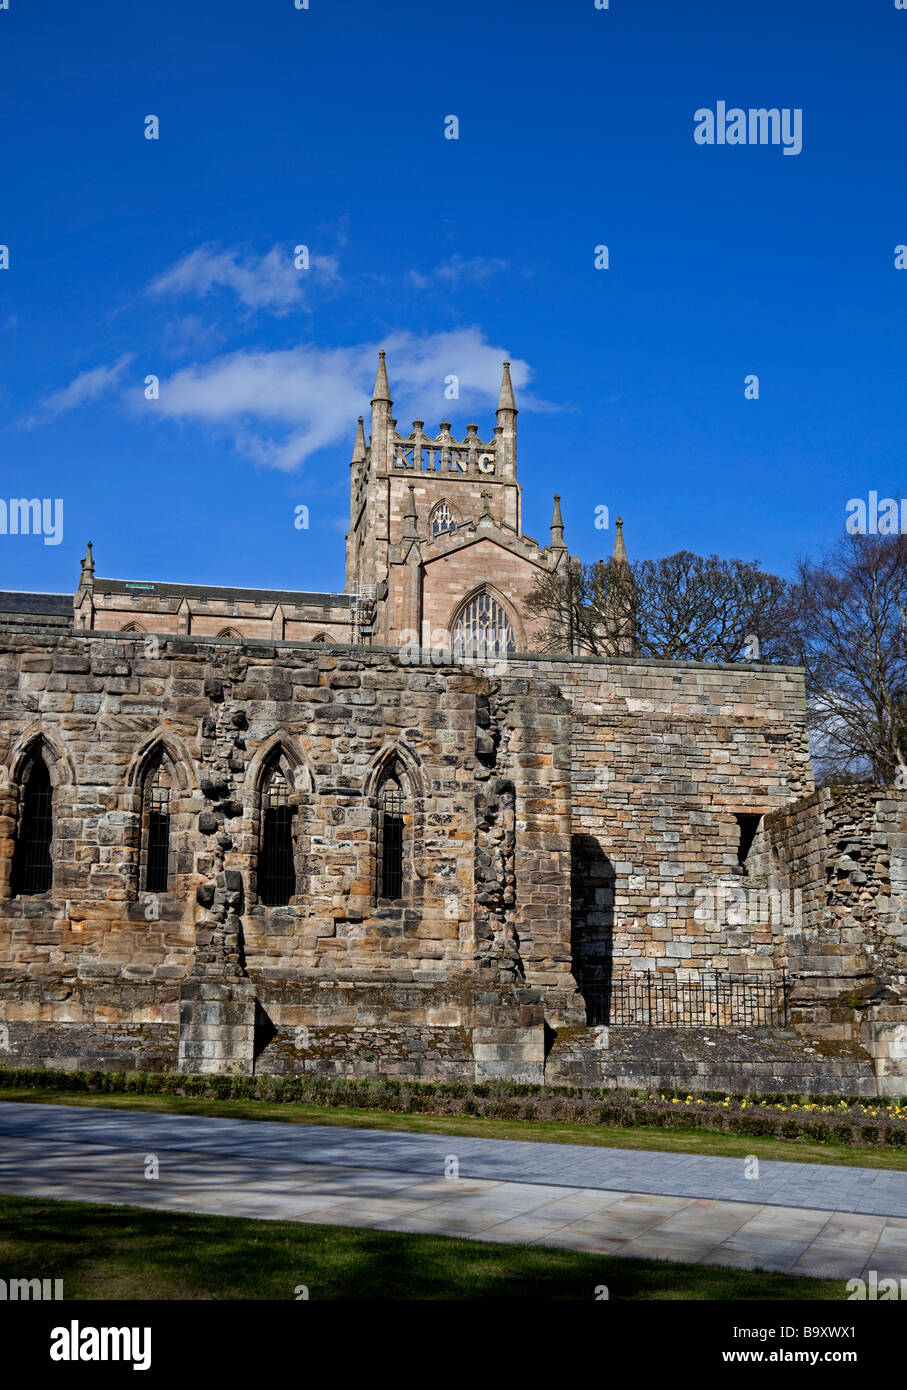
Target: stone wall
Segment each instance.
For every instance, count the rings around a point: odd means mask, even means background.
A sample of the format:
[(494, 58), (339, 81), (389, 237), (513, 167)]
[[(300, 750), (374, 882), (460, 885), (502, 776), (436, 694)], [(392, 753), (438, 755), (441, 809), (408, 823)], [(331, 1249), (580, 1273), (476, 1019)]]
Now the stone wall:
[[(376, 1058), (397, 1075), (439, 1076), (538, 1072), (543, 1030), (582, 1026), (586, 1015), (576, 980), (590, 964), (612, 960), (616, 968), (771, 968), (783, 963), (784, 941), (697, 917), (702, 890), (738, 870), (739, 815), (769, 812), (809, 785), (799, 674), (780, 668), (516, 657), (501, 671), (405, 664), (398, 652), (289, 643), (249, 644), (174, 636), (149, 652), (142, 640), (97, 633), (66, 634), (20, 623), (0, 630), (0, 764), (0, 1012), (10, 1031), (9, 1065), (41, 1057), (75, 1064), (179, 1066), (193, 1070), (326, 1068), (350, 1075)], [(9, 881), (22, 761), (39, 738), (54, 783), (54, 885), (47, 894), (12, 898)], [(297, 892), (286, 907), (267, 907), (257, 896), (262, 770), (279, 747), (293, 784)], [(157, 747), (173, 767), (171, 878), (167, 893), (144, 894), (138, 881), (142, 770)], [(396, 759), (408, 788), (403, 902), (376, 898), (377, 789), (388, 758)]]
[(855, 785), (825, 788), (766, 818), (767, 873), (784, 888), (795, 886), (801, 894), (802, 911), (788, 939), (789, 961), (796, 982), (792, 998), (794, 1024), (811, 1036), (841, 1043), (861, 1043), (874, 1059), (877, 1074), (889, 1093), (907, 1093), (907, 794), (890, 788)]
[(858, 1045), (826, 1045), (798, 1037), (793, 1033), (732, 1027), (717, 1029), (626, 1028), (597, 1030), (597, 1046), (591, 1049), (581, 1030), (562, 1029), (547, 1062), (546, 1079), (550, 1084), (588, 1085), (633, 1089), (680, 1090), (694, 1094), (708, 1092), (870, 1097), (877, 1095), (877, 1081), (870, 1056)]
[(772, 971), (784, 965), (784, 936), (755, 921), (736, 926), (710, 909), (721, 886), (741, 884), (739, 815), (764, 816), (813, 786), (804, 722), (802, 675), (795, 669), (620, 660), (601, 665), (576, 661), (544, 663), (547, 678), (557, 683), (574, 709), (572, 788), (574, 852), (573, 901), (574, 956), (579, 972), (609, 962), (615, 971), (642, 969)]

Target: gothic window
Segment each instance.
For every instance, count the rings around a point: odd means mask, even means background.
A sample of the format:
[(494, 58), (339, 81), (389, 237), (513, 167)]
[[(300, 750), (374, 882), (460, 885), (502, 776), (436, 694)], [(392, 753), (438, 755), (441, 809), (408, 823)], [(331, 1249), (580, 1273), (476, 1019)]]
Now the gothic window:
[(296, 891), (293, 833), (293, 817), (295, 808), (291, 803), (291, 786), (278, 758), (269, 765), (262, 784), (261, 833), (258, 866), (258, 896), (262, 904), (270, 906), (287, 905)]
[(378, 814), (376, 868), (376, 896), (382, 899), (399, 900), (403, 895), (404, 824), (405, 799), (402, 786), (394, 774), (390, 772), (382, 782), (378, 795)]
[(12, 869), (12, 891), (14, 895), (31, 895), (45, 892), (52, 887), (52, 787), (48, 769), (39, 748), (26, 769), (20, 787), (20, 813)]
[(142, 784), (142, 808), (141, 815), (142, 841), (140, 861), (142, 866), (143, 889), (147, 892), (159, 893), (168, 891), (169, 874), (171, 808), (170, 804), (172, 779), (162, 757), (159, 753), (148, 768)]
[(467, 601), (461, 610), (454, 625), (454, 651), (466, 656), (489, 657), (500, 657), (516, 651), (512, 622), (504, 609), (487, 591), (482, 590)]
[(311, 640), (316, 643), (320, 643), (325, 644), (333, 642), (333, 639), (325, 633), (320, 633)]
[(227, 627), (216, 634), (217, 638), (238, 638), (239, 634), (232, 627)]
[(433, 536), (448, 533), (453, 534), (457, 529), (454, 515), (447, 501), (443, 500), (436, 505), (431, 514), (431, 531)]
[(144, 634), (148, 631), (143, 626), (135, 622), (127, 623), (120, 631), (123, 633), (132, 634)]

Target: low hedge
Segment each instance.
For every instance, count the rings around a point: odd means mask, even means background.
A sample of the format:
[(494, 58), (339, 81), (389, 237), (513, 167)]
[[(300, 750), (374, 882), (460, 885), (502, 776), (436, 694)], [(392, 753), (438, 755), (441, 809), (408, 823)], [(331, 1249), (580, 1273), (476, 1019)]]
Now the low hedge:
[(424, 1083), (381, 1079), (352, 1080), (321, 1076), (214, 1076), (165, 1073), (70, 1071), (47, 1069), (0, 1069), (0, 1087), (106, 1094), (183, 1096), (190, 1098), (316, 1105), (382, 1111), (584, 1124), (626, 1129), (641, 1126), (677, 1130), (702, 1130), (810, 1142), (907, 1147), (907, 1106), (858, 1098), (698, 1094), (534, 1086), (517, 1084)]

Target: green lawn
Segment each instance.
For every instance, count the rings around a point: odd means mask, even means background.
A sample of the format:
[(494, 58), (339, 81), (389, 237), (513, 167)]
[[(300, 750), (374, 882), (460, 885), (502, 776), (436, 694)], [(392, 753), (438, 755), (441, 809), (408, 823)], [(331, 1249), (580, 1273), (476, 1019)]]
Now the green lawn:
[(294, 1300), (299, 1285), (308, 1287), (310, 1300), (535, 1298), (595, 1300), (597, 1287), (606, 1285), (611, 1299), (711, 1300), (842, 1300), (844, 1281), (811, 1279), (725, 1268), (602, 1256), (559, 1249), (486, 1243), (431, 1235), (372, 1231), (346, 1227), (154, 1212), (138, 1208), (0, 1196), (0, 1277), (62, 1277), (64, 1299)]
[(116, 1109), (343, 1126), (347, 1127), (581, 1144), (595, 1146), (741, 1157), (880, 1168), (907, 1171), (907, 1151), (879, 1147), (803, 1141), (699, 1131), (679, 1131), (645, 1127), (619, 1128), (547, 1121), (505, 1120), (479, 1117), (414, 1115), (388, 1111), (253, 1101), (222, 1101), (169, 1096), (91, 1094), (53, 1090), (0, 1087), (0, 1101), (22, 1101)]

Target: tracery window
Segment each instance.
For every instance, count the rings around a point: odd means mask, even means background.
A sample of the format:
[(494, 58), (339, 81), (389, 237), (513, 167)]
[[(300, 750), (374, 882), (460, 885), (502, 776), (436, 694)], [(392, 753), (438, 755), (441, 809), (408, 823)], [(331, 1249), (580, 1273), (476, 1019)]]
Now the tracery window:
[(443, 500), (436, 505), (431, 514), (431, 530), (433, 536), (448, 533), (453, 534), (457, 529), (454, 515), (450, 506), (446, 500)]
[(516, 650), (512, 623), (508, 614), (492, 595), (483, 589), (471, 597), (462, 608), (454, 626), (454, 648), (456, 653), (464, 656), (489, 657), (502, 657)]

